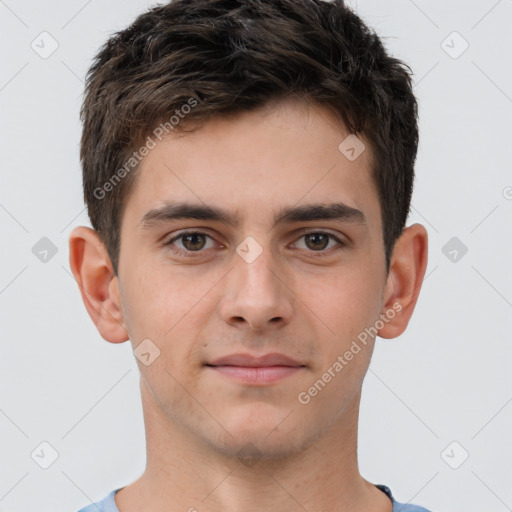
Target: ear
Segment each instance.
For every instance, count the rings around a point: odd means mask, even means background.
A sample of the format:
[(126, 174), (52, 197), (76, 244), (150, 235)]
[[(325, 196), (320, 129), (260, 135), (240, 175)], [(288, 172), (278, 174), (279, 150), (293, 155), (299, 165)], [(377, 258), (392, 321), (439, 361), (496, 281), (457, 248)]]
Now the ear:
[(125, 326), (118, 280), (113, 271), (110, 259), (104, 245), (96, 231), (84, 226), (80, 226), (72, 230), (69, 239), (69, 264), (74, 277), (78, 284), (84, 304), (92, 320), (96, 326), (101, 336), (107, 341), (114, 343), (124, 342), (129, 339), (127, 331)]
[[(390, 268), (387, 279), (384, 294), (384, 304), (382, 313), (389, 319), (378, 332), (378, 336), (385, 338), (395, 338), (404, 332), (412, 315), (420, 291), (427, 265), (428, 255), (428, 237), (426, 229), (419, 223), (403, 229), (401, 236), (396, 241), (390, 263)], [(390, 319), (386, 312), (395, 311), (394, 316)]]

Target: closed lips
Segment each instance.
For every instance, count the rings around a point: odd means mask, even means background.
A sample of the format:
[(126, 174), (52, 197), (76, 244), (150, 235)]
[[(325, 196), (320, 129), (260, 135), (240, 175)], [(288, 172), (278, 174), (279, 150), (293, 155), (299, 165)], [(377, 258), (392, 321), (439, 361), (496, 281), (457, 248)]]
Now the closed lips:
[(267, 367), (276, 366), (303, 367), (305, 365), (283, 354), (275, 353), (271, 353), (260, 356), (254, 356), (250, 354), (237, 353), (222, 357), (206, 364), (208, 366), (229, 366), (252, 367)]

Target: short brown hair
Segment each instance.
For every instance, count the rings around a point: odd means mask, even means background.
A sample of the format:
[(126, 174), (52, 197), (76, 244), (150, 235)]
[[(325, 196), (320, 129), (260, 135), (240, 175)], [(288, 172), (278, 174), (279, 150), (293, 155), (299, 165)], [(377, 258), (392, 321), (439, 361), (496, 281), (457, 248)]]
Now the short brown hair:
[[(83, 124), (80, 152), (83, 175), (84, 197), (92, 225), (105, 245), (116, 275), (118, 271), (121, 221), (127, 197), (134, 180), (141, 155), (137, 151), (160, 124), (168, 131), (186, 132), (186, 126), (199, 126), (213, 116), (234, 114), (263, 106), (270, 101), (295, 96), (327, 106), (342, 120), (350, 133), (362, 133), (370, 141), (373, 158), (372, 176), (378, 190), (383, 224), (383, 237), (387, 271), (394, 245), (404, 226), (409, 212), (418, 142), (417, 103), (411, 87), (410, 67), (388, 54), (378, 36), (341, 0), (175, 0), (142, 13), (128, 28), (113, 34), (98, 52), (87, 74), (84, 100), (80, 113)], [(186, 120), (172, 124), (172, 116)]]

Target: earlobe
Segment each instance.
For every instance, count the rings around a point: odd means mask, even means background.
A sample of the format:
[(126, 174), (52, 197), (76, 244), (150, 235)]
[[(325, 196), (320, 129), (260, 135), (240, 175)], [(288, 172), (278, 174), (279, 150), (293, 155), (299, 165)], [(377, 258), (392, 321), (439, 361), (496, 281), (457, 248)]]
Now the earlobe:
[[(385, 338), (395, 338), (404, 332), (411, 317), (418, 298), (428, 262), (428, 237), (426, 229), (420, 224), (414, 224), (403, 230), (402, 234), (396, 242), (391, 260), (389, 272), (384, 293), (384, 304), (382, 314), (386, 315), (389, 319), (378, 332), (378, 336)], [(393, 309), (393, 315), (389, 314)]]
[(96, 231), (84, 226), (79, 226), (72, 231), (69, 238), (69, 264), (74, 277), (78, 284), (84, 305), (102, 337), (108, 342), (117, 343), (123, 342), (129, 339), (125, 326), (121, 301), (117, 279), (113, 271), (109, 256)]

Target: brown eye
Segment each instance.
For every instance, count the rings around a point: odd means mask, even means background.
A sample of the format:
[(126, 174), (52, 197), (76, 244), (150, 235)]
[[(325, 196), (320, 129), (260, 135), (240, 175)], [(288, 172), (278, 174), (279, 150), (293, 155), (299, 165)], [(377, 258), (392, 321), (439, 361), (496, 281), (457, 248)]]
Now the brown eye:
[[(311, 232), (303, 234), (299, 240), (304, 240), (304, 247), (298, 247), (309, 252), (315, 252), (319, 253), (318, 256), (327, 255), (331, 254), (331, 253), (344, 248), (346, 244), (336, 236), (330, 233), (316, 231), (318, 232)], [(328, 247), (330, 241), (336, 242), (332, 247)], [(300, 242), (296, 242), (297, 245)]]
[(324, 233), (315, 233), (311, 234), (305, 235), (306, 245), (310, 248), (314, 250), (322, 250), (326, 248), (329, 242), (330, 236)]
[(195, 251), (203, 248), (205, 244), (204, 237), (202, 234), (196, 233), (189, 234), (183, 235), (181, 237), (183, 245), (187, 250)]
[[(169, 247), (172, 252), (178, 255), (190, 256), (200, 255), (206, 251), (202, 249), (206, 249), (214, 247), (213, 239), (205, 233), (193, 231), (191, 232), (182, 232), (164, 244)], [(212, 242), (209, 247), (205, 247), (209, 238)]]

